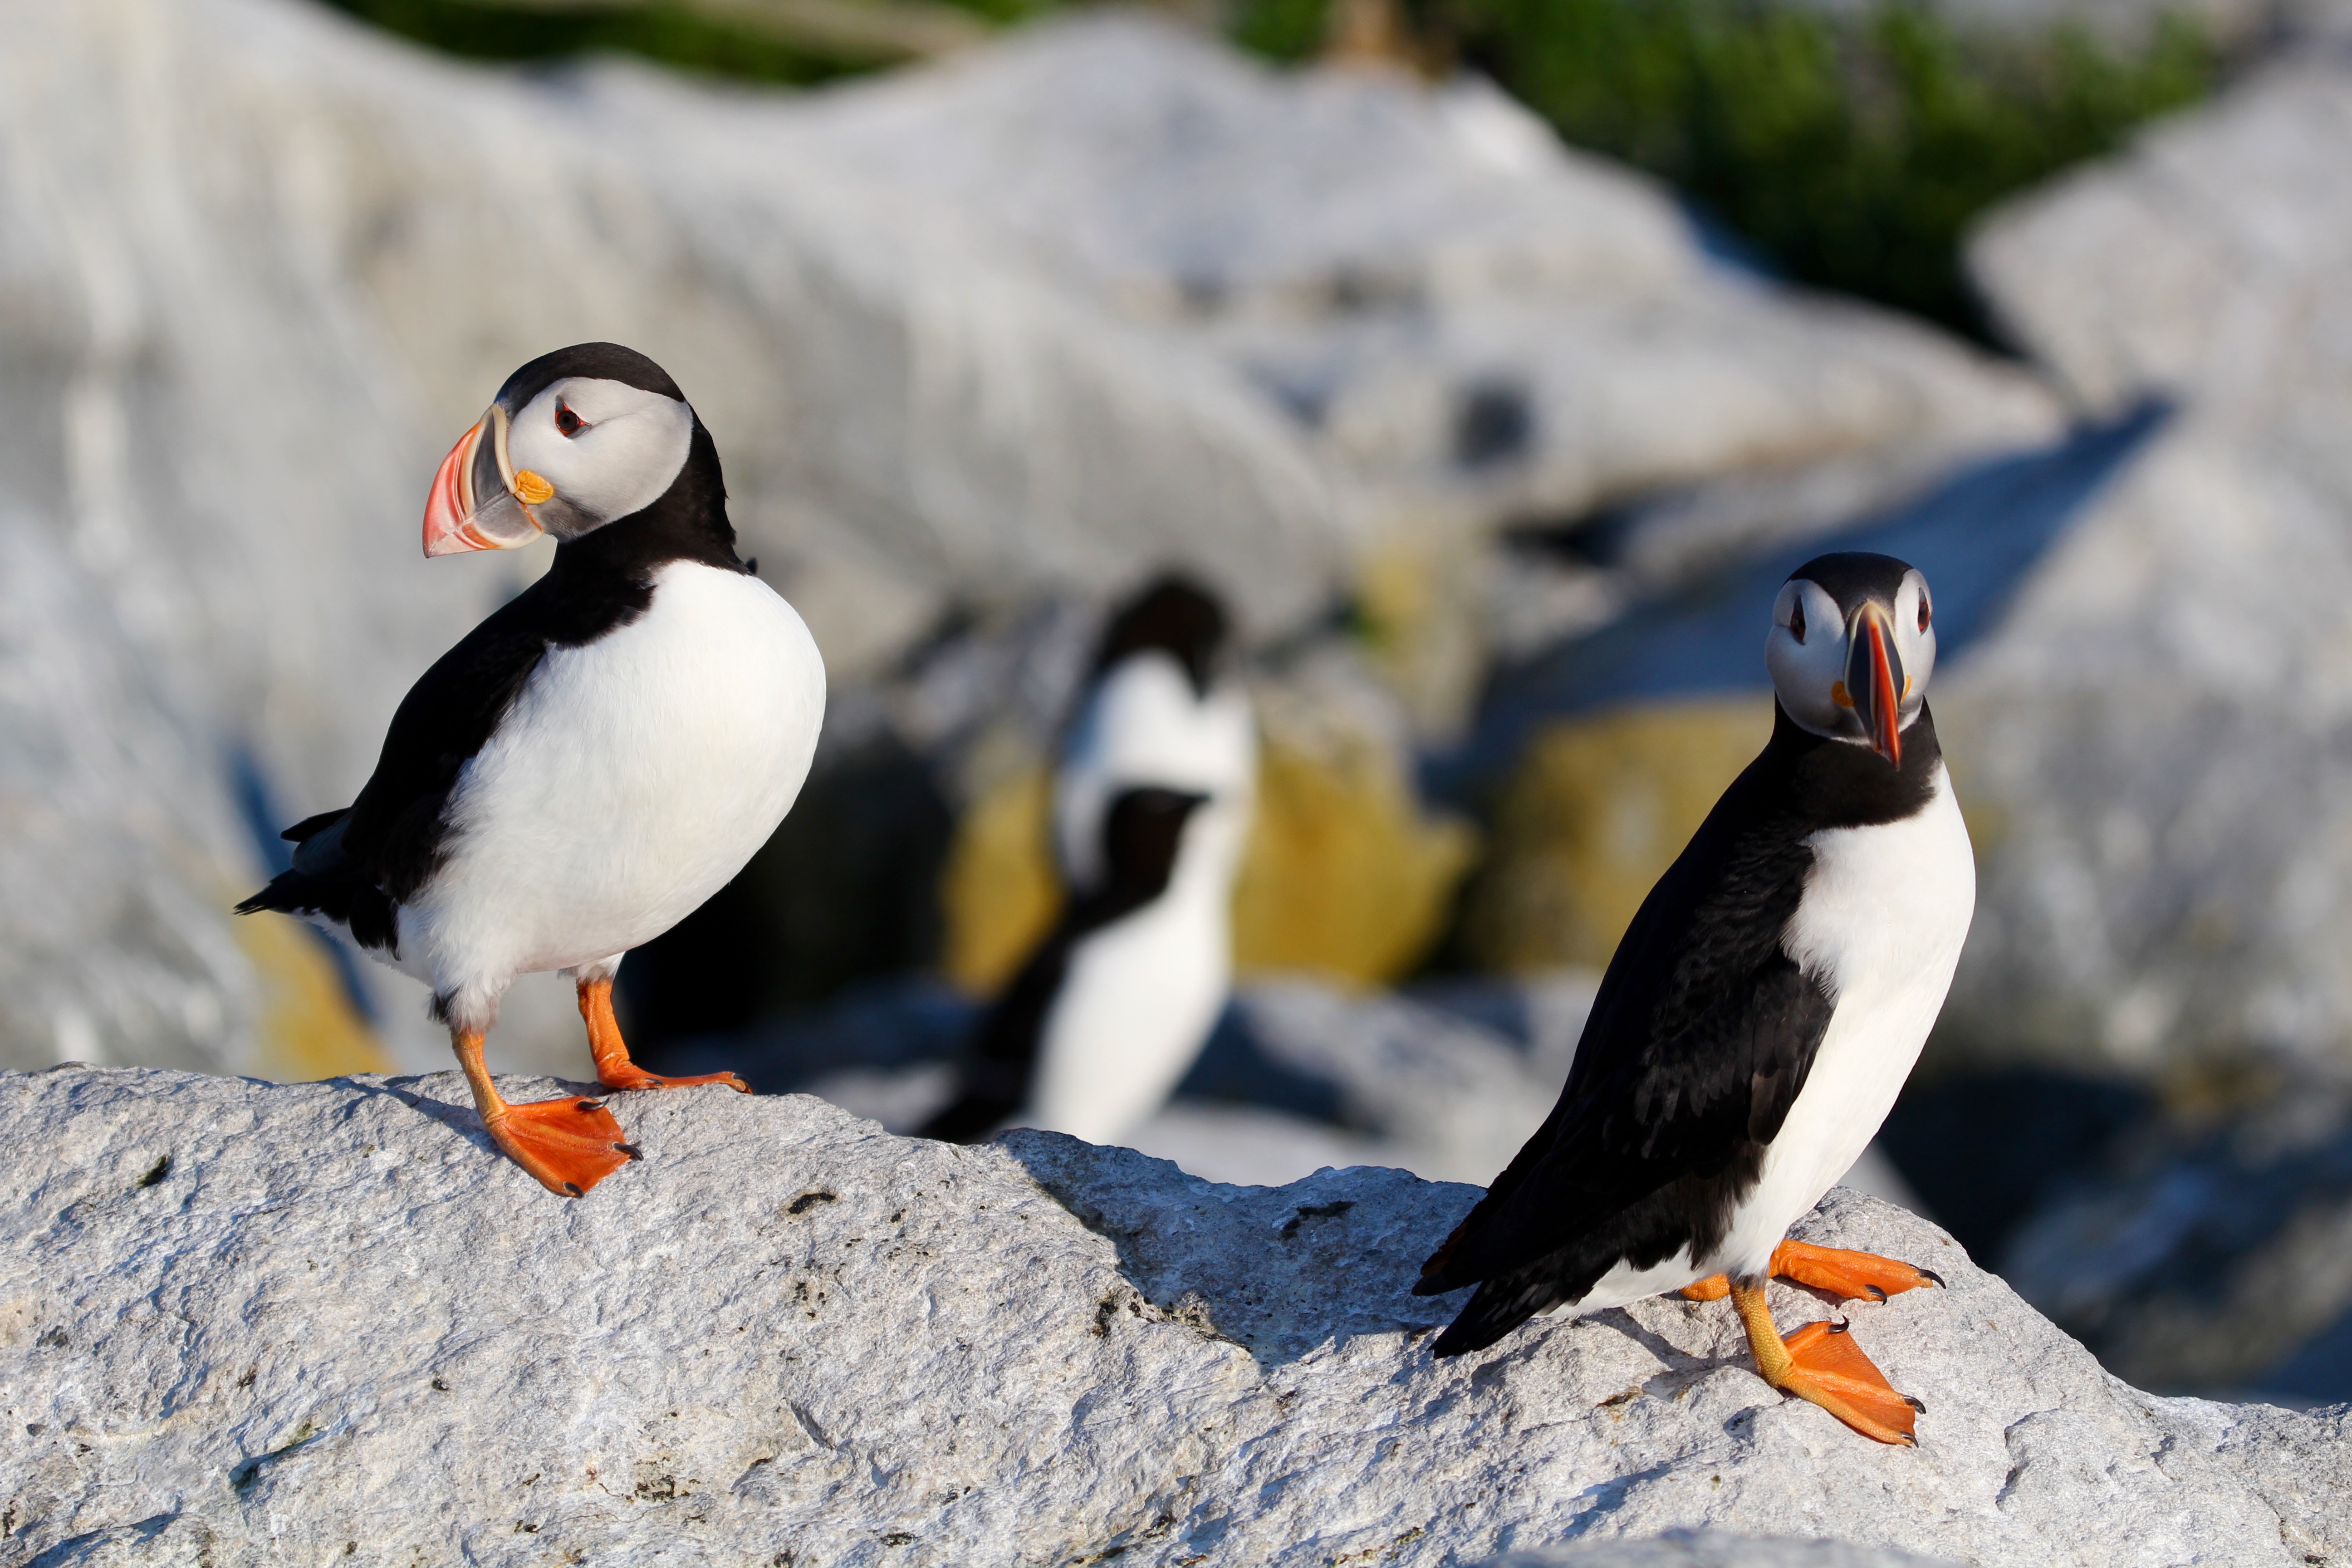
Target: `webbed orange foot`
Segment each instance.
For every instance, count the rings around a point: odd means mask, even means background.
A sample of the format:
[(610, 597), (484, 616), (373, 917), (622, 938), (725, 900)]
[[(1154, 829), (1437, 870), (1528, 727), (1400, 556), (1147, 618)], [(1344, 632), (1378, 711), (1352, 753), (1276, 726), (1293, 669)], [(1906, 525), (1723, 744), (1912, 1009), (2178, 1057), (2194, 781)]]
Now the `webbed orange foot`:
[(1848, 1299), (1869, 1298), (1883, 1301), (1894, 1294), (1931, 1284), (1943, 1286), (1942, 1277), (1906, 1262), (1860, 1251), (1825, 1247), (1793, 1240), (1784, 1240), (1775, 1248), (1770, 1266), (1773, 1275)]
[(577, 984), (579, 1006), (586, 1026), (600, 1084), (615, 1090), (656, 1089), (722, 1085), (748, 1094), (752, 1092), (750, 1085), (731, 1071), (685, 1077), (667, 1077), (647, 1071), (633, 1063), (612, 1006), (612, 982), (609, 977), (599, 980), (583, 980)]
[(1774, 1387), (1819, 1405), (1856, 1432), (1883, 1443), (1916, 1446), (1916, 1417), (1925, 1406), (1895, 1391), (1855, 1342), (1843, 1323), (1818, 1321), (1807, 1324), (1783, 1341), (1773, 1325), (1761, 1285), (1746, 1288), (1734, 1284), (1727, 1290), (1741, 1316), (1759, 1373)]
[(625, 1059), (613, 1065), (599, 1061), (598, 1080), (606, 1088), (618, 1090), (677, 1089), (719, 1084), (730, 1087), (745, 1093), (752, 1092), (750, 1085), (731, 1071), (693, 1076), (675, 1077), (654, 1074)]
[(619, 1122), (599, 1100), (568, 1098), (520, 1104), (500, 1104), (485, 1115), (485, 1125), (499, 1146), (542, 1184), (561, 1195), (580, 1196), (639, 1154), (626, 1141)]

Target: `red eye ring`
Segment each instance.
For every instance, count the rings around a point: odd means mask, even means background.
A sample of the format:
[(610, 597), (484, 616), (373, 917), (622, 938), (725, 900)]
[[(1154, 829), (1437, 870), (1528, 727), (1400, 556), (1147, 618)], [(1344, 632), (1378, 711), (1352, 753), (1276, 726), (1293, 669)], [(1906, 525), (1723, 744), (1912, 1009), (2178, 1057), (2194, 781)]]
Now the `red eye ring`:
[(1929, 627), (1931, 617), (1931, 607), (1928, 599), (1923, 595), (1919, 601), (1917, 626), (1919, 631), (1924, 632)]
[(555, 416), (555, 424), (560, 433), (567, 437), (575, 437), (586, 425), (577, 415), (567, 406), (559, 403)]

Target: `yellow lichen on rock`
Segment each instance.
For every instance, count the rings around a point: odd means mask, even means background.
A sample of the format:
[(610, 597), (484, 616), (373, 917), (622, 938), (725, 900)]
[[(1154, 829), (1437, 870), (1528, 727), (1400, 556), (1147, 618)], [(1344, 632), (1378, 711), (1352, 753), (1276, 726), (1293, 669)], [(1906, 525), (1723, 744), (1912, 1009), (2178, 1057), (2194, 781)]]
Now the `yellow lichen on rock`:
[(279, 1081), (309, 1081), (354, 1073), (393, 1071), (392, 1062), (376, 1037), (353, 1007), (332, 963), (311, 934), (289, 918), (265, 916), (236, 921), (233, 928), (265, 991), (258, 1044), (260, 1075)]
[(1470, 956), (1484, 967), (1516, 973), (1605, 964), (1646, 894), (1686, 844), (1716, 801), (1770, 737), (1771, 700), (1760, 694), (1633, 707), (1550, 726), (1534, 737), (1496, 804), (1491, 852), (1469, 896), (1464, 936)]
[(1050, 848), (1051, 773), (1041, 762), (1008, 771), (969, 806), (957, 825), (941, 874), (940, 893), (943, 933), (940, 966), (949, 983), (973, 996), (990, 996), (1007, 984), (1057, 916), (1064, 897)]
[(1393, 760), (1369, 746), (1310, 752), (1269, 742), (1262, 752), (1256, 816), (1236, 887), (1234, 910), (1236, 964), (1243, 971), (1304, 971), (1365, 985), (1394, 981), (1411, 969), (1442, 933), (1457, 884), (1475, 853), (1475, 834), (1464, 821), (1424, 816)]

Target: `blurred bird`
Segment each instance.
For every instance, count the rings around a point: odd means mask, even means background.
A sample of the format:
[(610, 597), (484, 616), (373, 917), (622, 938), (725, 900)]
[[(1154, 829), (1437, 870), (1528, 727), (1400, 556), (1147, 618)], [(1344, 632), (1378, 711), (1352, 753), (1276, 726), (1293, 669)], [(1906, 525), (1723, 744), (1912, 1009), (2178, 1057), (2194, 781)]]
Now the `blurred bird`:
[(1778, 595), (1765, 651), (1777, 698), (1774, 733), (1646, 899), (1611, 961), (1557, 1108), (1423, 1269), (1416, 1295), (1480, 1287), (1433, 1348), (1444, 1357), (1486, 1348), (1538, 1312), (1592, 1312), (1674, 1289), (1703, 1300), (1730, 1295), (1763, 1377), (1881, 1442), (1912, 1444), (1917, 1404), (1895, 1392), (1840, 1324), (1815, 1321), (1781, 1339), (1763, 1289), (1773, 1273), (1849, 1298), (1886, 1295), (1941, 1279), (1907, 1263), (1786, 1240), (1786, 1234), (1864, 1150), (1891, 1108), (1943, 1003), (1974, 910), (1973, 857), (1924, 698), (1937, 649), (1928, 586), (1918, 571), (1884, 554), (1825, 554), (1799, 568)]
[(636, 1154), (600, 1101), (574, 1097), (517, 1105), (501, 1100), (483, 1063), (484, 1040), (507, 986), (521, 973), (567, 969), (573, 976), (600, 1082), (614, 1090), (741, 1082), (730, 1073), (667, 1079), (634, 1066), (613, 1015), (612, 979), (625, 952), (665, 931), (733, 877), (782, 821), (808, 773), (823, 713), (825, 671), (799, 615), (737, 558), (715, 443), (670, 376), (646, 356), (612, 343), (586, 343), (543, 355), (517, 370), (439, 467), (424, 519), (425, 554), (520, 547), (548, 533), (559, 542), (550, 570), (436, 662), (398, 706), (374, 773), (352, 805), (295, 825), (293, 866), (237, 909), (281, 910), (345, 932), (370, 954), (428, 984), (489, 1134), (517, 1163), (552, 1191), (576, 1197)]
[(986, 1016), (959, 1097), (924, 1127), (924, 1135), (969, 1142), (1009, 1121), (1103, 1142), (1128, 1135), (1161, 1104), (1199, 1053), (1225, 1003), (1231, 981), (1231, 891), (1253, 806), (1256, 762), (1255, 728), (1245, 694), (1218, 666), (1227, 630), (1219, 604), (1201, 588), (1171, 576), (1152, 584), (1115, 615), (1102, 640), (1063, 749), (1053, 810), (1054, 838), (1068, 896), (1061, 918)]

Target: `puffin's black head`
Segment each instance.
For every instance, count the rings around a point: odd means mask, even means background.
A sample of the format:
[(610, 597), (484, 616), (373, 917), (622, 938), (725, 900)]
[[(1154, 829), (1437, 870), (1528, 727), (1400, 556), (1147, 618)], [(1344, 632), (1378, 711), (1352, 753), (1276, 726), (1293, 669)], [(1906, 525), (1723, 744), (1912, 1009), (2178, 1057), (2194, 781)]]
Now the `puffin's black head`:
[(1923, 574), (1893, 556), (1843, 552), (1817, 557), (1794, 572), (1777, 598), (1766, 656), (1780, 704), (1792, 721), (1814, 734), (1867, 745), (1900, 767), (1903, 732), (1922, 710), (1937, 649), (1930, 597)]
[(546, 533), (572, 540), (651, 505), (669, 489), (688, 460), (698, 420), (671, 377), (649, 358), (617, 344), (596, 342), (563, 348), (530, 362), (510, 375), (482, 418), (461, 438), (442, 463), (430, 492), (423, 531), (427, 557), (466, 551), (516, 548)]
[(1183, 666), (1197, 694), (1205, 695), (1227, 633), (1226, 615), (1218, 600), (1202, 586), (1181, 574), (1168, 574), (1153, 581), (1115, 612), (1103, 635), (1089, 676), (1099, 676), (1135, 653), (1154, 649), (1171, 654)]

